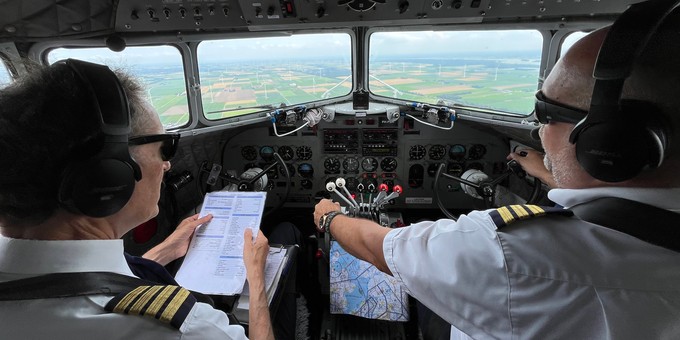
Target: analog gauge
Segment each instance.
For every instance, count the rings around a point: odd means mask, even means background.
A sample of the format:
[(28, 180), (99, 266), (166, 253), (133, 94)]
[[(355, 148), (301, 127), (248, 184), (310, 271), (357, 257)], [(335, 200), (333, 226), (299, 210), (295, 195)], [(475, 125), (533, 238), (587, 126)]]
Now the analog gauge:
[(440, 165), (440, 163), (433, 163), (428, 166), (427, 171), (428, 176), (433, 177), (435, 176), (437, 172)]
[(359, 167), (359, 163), (356, 157), (348, 157), (350, 158), (345, 158), (343, 162), (343, 167), (346, 172), (355, 172), (357, 171)]
[[(295, 166), (292, 164), (285, 163), (288, 169), (290, 177), (293, 177), (295, 174)], [(280, 165), (278, 165), (278, 170), (281, 176), (281, 177), (286, 178), (286, 176), (284, 168)]]
[[(394, 180), (388, 179), (386, 180), (384, 180), (382, 184), (385, 184), (387, 187), (387, 191), (391, 193), (393, 191), (394, 185)], [(379, 189), (380, 191), (380, 188)]]
[(425, 169), (424, 169), (423, 165), (419, 164), (414, 164), (410, 166), (408, 173), (408, 184), (410, 188), (418, 188), (422, 186), (423, 182)]
[(281, 157), (284, 161), (288, 161), (293, 159), (295, 154), (294, 150), (289, 146), (281, 146), (278, 148), (278, 152)]
[(429, 158), (433, 160), (440, 160), (444, 157), (446, 153), (446, 149), (444, 145), (435, 145), (431, 146), (428, 154)]
[(371, 157), (368, 157), (363, 159), (361, 165), (363, 170), (367, 172), (372, 172), (376, 170), (378, 166), (378, 162), (375, 158)]
[(472, 160), (476, 160), (481, 159), (485, 155), (487, 150), (485, 146), (481, 144), (476, 144), (472, 146), (471, 146), (468, 152), (468, 158)]
[(395, 158), (391, 157), (386, 157), (380, 162), (380, 166), (383, 171), (388, 172), (392, 172), (396, 170), (397, 166), (397, 161)]
[(274, 150), (272, 147), (268, 146), (263, 146), (262, 148), (261, 146), (259, 153), (261, 158), (266, 161), (271, 161), (273, 158)]
[[(278, 168), (276, 167), (272, 167), (267, 171), (267, 175), (270, 180), (273, 179), (277, 179), (278, 177)], [(267, 165), (261, 163), (259, 167), (259, 168), (263, 169), (267, 167)]]
[(412, 160), (418, 160), (422, 159), (425, 155), (426, 154), (426, 150), (424, 146), (422, 145), (415, 145), (411, 147), (409, 151), (409, 158)]
[(452, 162), (447, 165), (447, 169), (446, 170), (448, 174), (454, 176), (459, 177), (462, 175), (463, 171), (463, 164), (459, 163), (456, 163)]
[(455, 144), (450, 147), (449, 152), (449, 158), (453, 160), (460, 161), (464, 160), (465, 158), (466, 151), (466, 147), (460, 144)]
[(313, 176), (314, 170), (312, 165), (308, 163), (301, 163), (298, 167), (298, 172), (302, 177), (306, 178), (310, 178)]
[(308, 146), (301, 146), (296, 149), (296, 154), (299, 159), (304, 160), (309, 160), (312, 156), (312, 151), (310, 147)]
[(345, 179), (346, 183), (345, 184), (346, 188), (350, 191), (354, 191), (357, 189), (358, 181), (355, 177), (349, 177)]
[(246, 146), (242, 148), (241, 153), (242, 157), (247, 160), (252, 161), (256, 159), (258, 154), (256, 148), (252, 146)]
[(307, 179), (302, 179), (300, 182), (300, 184), (302, 188), (307, 190), (312, 189), (313, 185), (313, 183), (311, 180)]
[(333, 157), (331, 157), (324, 160), (324, 167), (327, 172), (330, 173), (338, 173), (340, 169), (340, 162), (337, 158)]

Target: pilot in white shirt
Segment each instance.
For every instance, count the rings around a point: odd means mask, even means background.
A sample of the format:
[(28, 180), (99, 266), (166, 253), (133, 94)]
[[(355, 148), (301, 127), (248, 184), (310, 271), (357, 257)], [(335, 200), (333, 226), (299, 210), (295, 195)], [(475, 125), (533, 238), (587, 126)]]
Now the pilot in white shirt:
[[(11, 301), (0, 301), (1, 338), (10, 339), (74, 339), (86, 336), (101, 339), (132, 339), (136, 338), (159, 339), (246, 339), (243, 326), (230, 324), (226, 314), (205, 303), (195, 302), (177, 328), (152, 316), (141, 316), (105, 311), (105, 307), (112, 299), (112, 295), (89, 295), (76, 297)], [(111, 272), (134, 277), (124, 257), (122, 240), (84, 240), (50, 241), (13, 239), (0, 236), (0, 282), (11, 281), (45, 274), (79, 272)]]

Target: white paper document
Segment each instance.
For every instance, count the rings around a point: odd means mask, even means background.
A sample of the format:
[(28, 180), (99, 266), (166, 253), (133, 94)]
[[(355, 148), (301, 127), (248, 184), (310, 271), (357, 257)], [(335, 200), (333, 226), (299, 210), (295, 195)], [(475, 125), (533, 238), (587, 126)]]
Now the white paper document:
[(213, 218), (210, 222), (200, 227), (196, 230), (189, 246), (188, 252), (181, 267), (175, 277), (176, 281), (185, 288), (206, 294), (223, 295), (232, 295), (241, 293), (246, 277), (246, 272), (243, 260), (243, 236), (246, 228), (253, 229), (253, 235), (257, 235), (260, 225), (266, 197), (266, 192), (212, 192), (206, 194), (200, 214), (201, 217), (212, 213)]

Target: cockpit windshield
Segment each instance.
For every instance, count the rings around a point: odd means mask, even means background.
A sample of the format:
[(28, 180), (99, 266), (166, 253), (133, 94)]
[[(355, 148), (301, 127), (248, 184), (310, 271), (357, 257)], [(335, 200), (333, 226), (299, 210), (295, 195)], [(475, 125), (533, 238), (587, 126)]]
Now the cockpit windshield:
[(541, 33), (534, 30), (439, 31), (401, 31), (376, 31), (370, 35), (369, 78), (368, 84), (371, 93), (382, 96), (431, 104), (453, 104), (496, 111), (502, 113), (528, 115), (532, 112), (534, 104), (534, 94), (537, 89), (543, 40)]
[(197, 51), (199, 72), (201, 79), (201, 96), (204, 114), (207, 119), (213, 120), (237, 116), (267, 109), (289, 106), (344, 96), (351, 92), (353, 83), (352, 75), (351, 40), (350, 35), (345, 33), (322, 33), (258, 38), (215, 40), (204, 41), (199, 44)]

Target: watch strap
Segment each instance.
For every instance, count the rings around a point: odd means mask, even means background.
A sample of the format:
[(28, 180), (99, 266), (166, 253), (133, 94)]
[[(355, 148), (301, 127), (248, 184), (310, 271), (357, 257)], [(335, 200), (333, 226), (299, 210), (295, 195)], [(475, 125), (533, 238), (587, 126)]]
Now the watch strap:
[(325, 214), (321, 217), (320, 225), (322, 228), (326, 233), (330, 233), (330, 225), (333, 219), (337, 216), (342, 214), (342, 212), (340, 211), (332, 211)]

